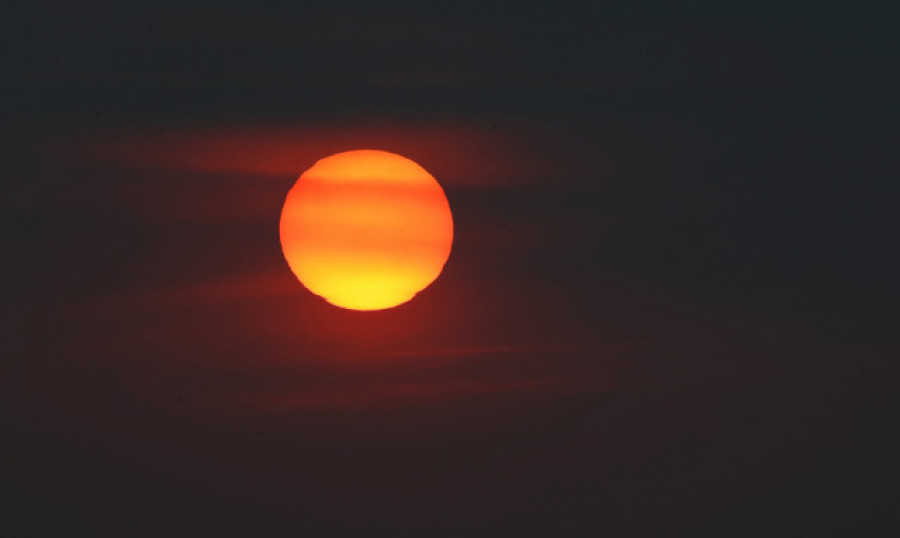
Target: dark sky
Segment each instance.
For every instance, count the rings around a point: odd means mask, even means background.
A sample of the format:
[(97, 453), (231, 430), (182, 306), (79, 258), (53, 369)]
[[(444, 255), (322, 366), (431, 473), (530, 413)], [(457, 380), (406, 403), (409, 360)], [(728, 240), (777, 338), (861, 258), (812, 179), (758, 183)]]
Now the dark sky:
[[(900, 36), (896, 3), (718, 2), (452, 3), (115, 1), (33, 2), (4, 14), (5, 85), (0, 233), (3, 290), (0, 364), (0, 530), (2, 536), (746, 536), (775, 535), (872, 536), (897, 534), (896, 408), (898, 271), (895, 209), (900, 175)], [(335, 309), (301, 288), (281, 256), (276, 226), (285, 194), (302, 171), (329, 153), (358, 148), (386, 149), (414, 158), (443, 184), (455, 216), (455, 246), (442, 276), (406, 306), (365, 314)]]

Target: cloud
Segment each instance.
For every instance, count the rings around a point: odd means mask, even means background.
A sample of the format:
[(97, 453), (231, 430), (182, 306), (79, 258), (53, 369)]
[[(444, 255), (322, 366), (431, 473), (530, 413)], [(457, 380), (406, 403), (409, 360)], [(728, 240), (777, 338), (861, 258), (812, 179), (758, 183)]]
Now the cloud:
[(401, 154), (420, 163), (446, 185), (490, 185), (527, 182), (542, 170), (531, 160), (523, 159), (528, 133), (518, 133), (517, 140), (486, 125), (445, 122), (424, 123), (384, 122), (349, 122), (333, 121), (319, 124), (273, 125), (172, 126), (153, 130), (136, 129), (86, 133), (76, 142), (59, 144), (56, 151), (63, 157), (83, 163), (95, 162), (132, 167), (174, 171), (245, 175), (269, 178), (295, 178), (316, 161), (331, 154), (352, 149), (381, 149)]

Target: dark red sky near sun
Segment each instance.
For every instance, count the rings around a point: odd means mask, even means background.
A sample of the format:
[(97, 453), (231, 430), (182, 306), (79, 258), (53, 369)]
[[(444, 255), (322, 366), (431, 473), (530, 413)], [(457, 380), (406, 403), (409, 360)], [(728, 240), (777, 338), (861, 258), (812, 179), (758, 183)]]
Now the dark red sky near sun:
[[(852, 15), (825, 4), (814, 16), (790, 2), (771, 12), (717, 3), (688, 14), (659, 4), (544, 9), (528, 1), (515, 13), (487, 5), (367, 7), (354, 2), (300, 7), (275, 1), (215, 6), (193, 1), (126, 7), (95, 0), (79, 7), (28, 8), (11, 40), (21, 49), (11, 69), (19, 105), (4, 125), (1, 266), (0, 417), (0, 536), (38, 536), (645, 536), (876, 535), (895, 527), (896, 476), (889, 434), (896, 400), (896, 269), (891, 225), (897, 110), (889, 93), (896, 37), (882, 12)], [(414, 159), (438, 179), (454, 213), (454, 248), (440, 278), (405, 305), (378, 312), (341, 311), (306, 291), (291, 273), (279, 248), (278, 221), (285, 196), (301, 173), (327, 154), (358, 148), (383, 149)]]

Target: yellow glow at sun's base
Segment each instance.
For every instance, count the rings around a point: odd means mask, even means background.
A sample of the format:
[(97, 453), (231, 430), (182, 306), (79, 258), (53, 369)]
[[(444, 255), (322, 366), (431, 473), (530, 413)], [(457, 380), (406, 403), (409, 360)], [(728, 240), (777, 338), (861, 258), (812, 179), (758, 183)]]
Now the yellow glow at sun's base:
[(453, 221), (446, 196), (435, 178), (415, 162), (399, 155), (379, 150), (354, 150), (333, 155), (321, 160), (301, 175), (287, 196), (280, 220), (280, 235), (283, 252), (291, 269), (304, 286), (333, 305), (354, 310), (377, 310), (393, 307), (408, 301), (438, 277), (449, 255), (453, 238)]

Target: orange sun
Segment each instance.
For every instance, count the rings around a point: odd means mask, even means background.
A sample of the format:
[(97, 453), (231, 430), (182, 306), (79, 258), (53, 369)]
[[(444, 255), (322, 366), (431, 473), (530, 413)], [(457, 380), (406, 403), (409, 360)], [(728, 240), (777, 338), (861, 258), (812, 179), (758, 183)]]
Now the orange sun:
[(301, 175), (287, 196), (280, 220), (280, 237), (284, 255), (292, 271), (304, 286), (333, 305), (354, 310), (377, 310), (393, 307), (408, 301), (437, 278), (449, 256), (453, 237), (453, 220), (447, 199), (436, 179), (414, 161), (392, 153), (376, 150), (355, 150), (335, 154), (320, 160)]

